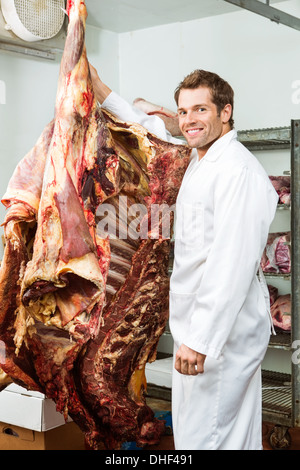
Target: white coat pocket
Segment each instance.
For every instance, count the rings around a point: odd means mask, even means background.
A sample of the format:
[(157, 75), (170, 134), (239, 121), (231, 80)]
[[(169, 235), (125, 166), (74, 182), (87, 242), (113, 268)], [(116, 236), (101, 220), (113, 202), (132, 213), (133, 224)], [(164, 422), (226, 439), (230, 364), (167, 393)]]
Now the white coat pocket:
[(175, 237), (177, 247), (180, 246), (184, 251), (188, 251), (201, 248), (204, 242), (204, 212), (202, 203), (197, 202), (195, 203), (177, 202), (176, 207), (176, 214)]
[(196, 297), (196, 293), (176, 293), (171, 291), (169, 297), (169, 320), (170, 330), (173, 337), (174, 343), (179, 347), (183, 343), (189, 328), (190, 321), (193, 311)]

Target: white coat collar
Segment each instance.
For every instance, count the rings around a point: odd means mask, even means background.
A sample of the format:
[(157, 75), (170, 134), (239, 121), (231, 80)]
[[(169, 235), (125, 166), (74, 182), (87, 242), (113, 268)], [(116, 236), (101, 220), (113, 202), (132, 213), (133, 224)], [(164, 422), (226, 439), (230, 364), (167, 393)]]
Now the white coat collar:
[(233, 129), (217, 140), (209, 149), (203, 158), (204, 159), (211, 162), (216, 161), (227, 146), (232, 140), (237, 139), (237, 130)]

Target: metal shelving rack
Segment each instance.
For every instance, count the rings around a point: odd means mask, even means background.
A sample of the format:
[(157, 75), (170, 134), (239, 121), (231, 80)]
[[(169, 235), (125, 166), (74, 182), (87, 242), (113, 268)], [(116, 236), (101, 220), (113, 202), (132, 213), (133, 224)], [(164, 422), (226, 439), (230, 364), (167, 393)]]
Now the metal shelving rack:
[[(263, 371), (262, 401), (263, 413), (263, 420), (276, 424), (270, 438), (270, 443), (275, 448), (284, 448), (290, 445), (291, 439), (288, 431), (290, 427), (300, 427), (300, 283), (300, 197), (300, 120), (292, 120), (290, 126), (284, 127), (243, 131), (238, 131), (238, 138), (250, 151), (267, 150), (289, 149), (291, 161), (291, 246), (291, 308), (292, 322), (290, 334), (279, 334), (271, 338), (269, 347), (291, 351), (291, 374), (268, 371)], [(299, 350), (299, 360), (296, 353), (293, 361), (292, 356), (294, 349)]]

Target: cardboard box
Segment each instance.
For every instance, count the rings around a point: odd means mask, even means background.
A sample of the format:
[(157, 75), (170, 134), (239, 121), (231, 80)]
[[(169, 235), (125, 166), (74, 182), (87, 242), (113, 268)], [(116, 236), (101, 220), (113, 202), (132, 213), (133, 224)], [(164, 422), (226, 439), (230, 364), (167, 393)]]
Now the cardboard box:
[(50, 430), (65, 424), (65, 420), (63, 415), (56, 411), (56, 405), (52, 400), (47, 398), (42, 394), (38, 392), (32, 392), (14, 384), (12, 384), (0, 393), (0, 421), (5, 423), (34, 431), (42, 432)]
[(77, 425), (73, 422), (68, 423), (45, 432), (39, 432), (17, 426), (7, 424), (7, 423), (0, 422), (0, 450), (85, 450), (85, 445), (84, 436)]
[(151, 363), (147, 363), (145, 370), (147, 383), (165, 387), (171, 388), (172, 384), (172, 377), (173, 357), (167, 357), (169, 358), (161, 359), (157, 360)]
[(14, 383), (12, 383), (6, 387), (5, 390), (6, 391), (17, 393), (27, 396), (31, 396), (41, 398), (45, 398), (45, 395), (39, 392), (35, 391), (28, 390)]

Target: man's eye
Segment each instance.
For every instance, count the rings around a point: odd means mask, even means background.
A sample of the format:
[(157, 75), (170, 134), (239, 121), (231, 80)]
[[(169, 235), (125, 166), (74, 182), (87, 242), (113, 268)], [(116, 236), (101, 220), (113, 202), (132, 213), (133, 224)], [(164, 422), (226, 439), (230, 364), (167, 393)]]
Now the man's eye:
[(185, 111), (179, 111), (178, 114), (181, 115), (181, 116), (186, 114)]
[(204, 112), (205, 110), (205, 108), (200, 107), (200, 109), (199, 107), (197, 111), (200, 112)]

